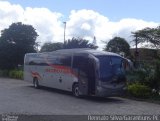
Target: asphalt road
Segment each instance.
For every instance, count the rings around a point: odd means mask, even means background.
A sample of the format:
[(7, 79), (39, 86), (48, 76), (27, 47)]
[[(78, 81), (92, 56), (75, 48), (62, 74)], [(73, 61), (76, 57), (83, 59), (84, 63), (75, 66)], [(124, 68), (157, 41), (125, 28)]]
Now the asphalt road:
[(156, 115), (160, 114), (160, 105), (146, 102), (138, 101), (127, 99), (117, 97), (111, 98), (88, 98), (88, 97), (80, 99), (74, 97), (69, 93), (52, 89), (43, 88), (41, 89), (34, 89), (31, 83), (20, 80), (1, 78), (0, 79), (0, 114), (8, 113), (21, 114), (52, 115), (57, 115), (55, 114), (62, 115), (77, 115), (75, 114), (80, 115), (87, 114), (85, 115), (94, 114), (99, 114), (104, 115), (109, 114), (113, 115), (118, 114), (116, 115), (124, 114), (122, 115), (133, 114), (138, 115), (145, 114)]

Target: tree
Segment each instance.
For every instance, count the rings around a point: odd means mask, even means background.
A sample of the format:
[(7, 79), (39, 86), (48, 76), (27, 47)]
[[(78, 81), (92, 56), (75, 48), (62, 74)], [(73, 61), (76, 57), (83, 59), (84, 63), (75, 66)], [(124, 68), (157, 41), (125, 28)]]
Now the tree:
[(49, 43), (44, 43), (44, 44), (41, 48), (40, 52), (47, 52), (54, 51), (60, 49), (64, 49), (79, 48), (89, 48), (96, 49), (99, 47), (95, 45), (88, 42), (90, 41), (79, 38), (73, 38), (71, 39), (70, 39), (66, 41), (64, 42), (66, 43), (61, 43), (59, 42), (55, 43), (47, 42)]
[(78, 48), (86, 48), (97, 49), (97, 46), (92, 45), (94, 44), (89, 43), (89, 41), (84, 39), (78, 38), (73, 38), (71, 39), (70, 39), (65, 42), (63, 47), (65, 48), (63, 49), (67, 49)]
[(115, 37), (112, 39), (107, 43), (105, 48), (103, 49), (106, 51), (108, 51), (120, 54), (120, 53), (124, 53), (125, 56), (130, 56), (130, 46), (124, 38), (116, 37)]
[(1, 31), (0, 44), (0, 68), (3, 69), (10, 69), (15, 68), (19, 65), (18, 64), (22, 65), (24, 60), (24, 56), (26, 52), (27, 53), (36, 52), (36, 48), (37, 42), (36, 44), (36, 39), (38, 35), (35, 30), (31, 25), (27, 25), (23, 24), (20, 22), (16, 23), (14, 23), (9, 26), (10, 27)]
[(63, 43), (57, 42), (58, 43), (54, 43), (48, 42), (49, 43), (44, 43), (44, 44), (41, 48), (40, 52), (49, 52), (54, 51), (60, 49), (64, 48), (63, 47)]
[(148, 46), (157, 48), (157, 50), (160, 46), (160, 26), (156, 28), (145, 28), (141, 30), (139, 30), (135, 32), (133, 32), (133, 36), (137, 39), (132, 40), (135, 41), (137, 41), (137, 44), (143, 43), (141, 44), (146, 43), (148, 43)]

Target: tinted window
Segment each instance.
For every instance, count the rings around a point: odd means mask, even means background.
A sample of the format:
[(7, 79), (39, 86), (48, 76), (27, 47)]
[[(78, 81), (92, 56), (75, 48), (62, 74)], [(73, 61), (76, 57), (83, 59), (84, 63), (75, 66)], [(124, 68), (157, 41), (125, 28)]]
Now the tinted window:
[(122, 63), (122, 59), (119, 57), (111, 57), (112, 65), (119, 65), (119, 67)]
[(48, 57), (46, 60), (48, 64), (52, 64), (59, 65), (61, 64), (59, 58), (60, 57), (54, 56), (52, 57)]
[(37, 65), (46, 66), (47, 64), (43, 58), (30, 58), (29, 61), (29, 65)]
[(59, 57), (59, 64), (62, 65), (67, 66), (71, 66), (71, 56), (65, 55), (63, 55)]
[(112, 71), (111, 60), (109, 56), (97, 56), (97, 57), (99, 60), (100, 68), (99, 66), (100, 74), (100, 78), (110, 78), (111, 74), (112, 76)]
[(31, 65), (39, 65), (44, 66), (52, 64), (55, 65), (72, 66), (71, 65), (71, 56), (67, 55), (49, 55), (45, 57), (28, 57), (25, 59), (25, 63)]
[(118, 57), (111, 57), (112, 64), (113, 68), (113, 72), (116, 74), (121, 73), (123, 68), (122, 67), (122, 58)]
[(84, 72), (87, 72), (88, 70), (87, 66), (88, 68), (88, 58), (81, 56), (74, 56), (73, 61), (73, 68), (78, 69), (79, 69)]
[(53, 56), (52, 56), (48, 58), (47, 57), (47, 62), (50, 64), (57, 65), (70, 66), (71, 66), (71, 56), (67, 55), (55, 55)]

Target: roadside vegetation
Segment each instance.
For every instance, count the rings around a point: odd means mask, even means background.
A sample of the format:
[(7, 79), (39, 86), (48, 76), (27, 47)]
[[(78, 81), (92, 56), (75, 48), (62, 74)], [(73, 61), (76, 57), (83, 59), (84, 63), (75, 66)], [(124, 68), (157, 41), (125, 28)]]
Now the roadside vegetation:
[[(160, 61), (160, 54), (158, 53), (160, 45), (160, 27), (156, 27), (158, 28), (146, 28), (132, 33), (135, 38), (133, 41), (136, 43), (136, 47), (139, 43), (148, 43), (147, 47), (148, 46), (155, 48), (154, 53), (151, 55), (147, 55), (151, 57), (153, 57), (147, 60), (143, 60), (143, 62), (142, 62), (136, 59), (140, 58), (137, 56), (140, 56), (140, 54), (136, 49), (135, 56), (132, 58), (134, 63), (135, 67), (133, 70), (129, 70), (127, 73), (128, 84), (127, 85), (127, 96), (131, 97), (135, 97), (137, 98), (158, 101), (160, 102)], [(153, 56), (154, 54), (154, 58)]]
[(127, 81), (128, 79), (127, 86), (127, 96), (130, 97), (134, 97), (142, 99), (159, 100), (160, 102), (160, 80), (159, 76), (160, 72), (160, 60), (156, 60), (153, 64), (141, 64), (141, 67), (138, 68), (131, 71), (126, 72), (127, 76)]
[(23, 79), (23, 71), (22, 70), (18, 70), (14, 69), (16, 70), (0, 70), (0, 77), (4, 77), (9, 78), (7, 77), (11, 78), (18, 79)]
[(148, 51), (151, 53), (145, 53), (145, 55), (149, 56), (149, 60), (145, 59), (139, 60), (139, 59), (142, 54), (143, 53), (139, 53), (138, 48), (136, 48), (134, 53), (131, 54), (129, 50), (130, 50), (130, 46), (129, 45), (124, 38), (116, 37), (110, 40), (106, 45), (104, 49), (104, 51), (108, 51), (113, 52), (120, 54), (126, 58), (130, 59), (133, 63), (133, 67), (130, 69), (126, 70), (127, 84), (127, 91), (125, 97), (129, 98), (140, 99), (159, 101), (160, 104), (160, 53), (158, 53), (158, 52), (160, 45), (160, 27), (156, 27), (158, 28), (146, 28), (142, 30), (137, 31), (132, 33), (134, 38), (132, 42), (134, 42), (136, 47), (139, 44), (148, 43), (148, 45), (146, 46), (151, 47), (156, 49)]

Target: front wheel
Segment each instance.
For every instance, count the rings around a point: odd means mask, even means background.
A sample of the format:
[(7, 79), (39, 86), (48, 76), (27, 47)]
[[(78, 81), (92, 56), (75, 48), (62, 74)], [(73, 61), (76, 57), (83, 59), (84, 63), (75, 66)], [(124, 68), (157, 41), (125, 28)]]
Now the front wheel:
[(36, 78), (33, 79), (33, 84), (34, 88), (38, 89), (40, 87), (39, 84), (38, 79)]
[(80, 97), (79, 91), (79, 87), (78, 84), (74, 84), (73, 87), (72, 91), (74, 96), (76, 97)]

